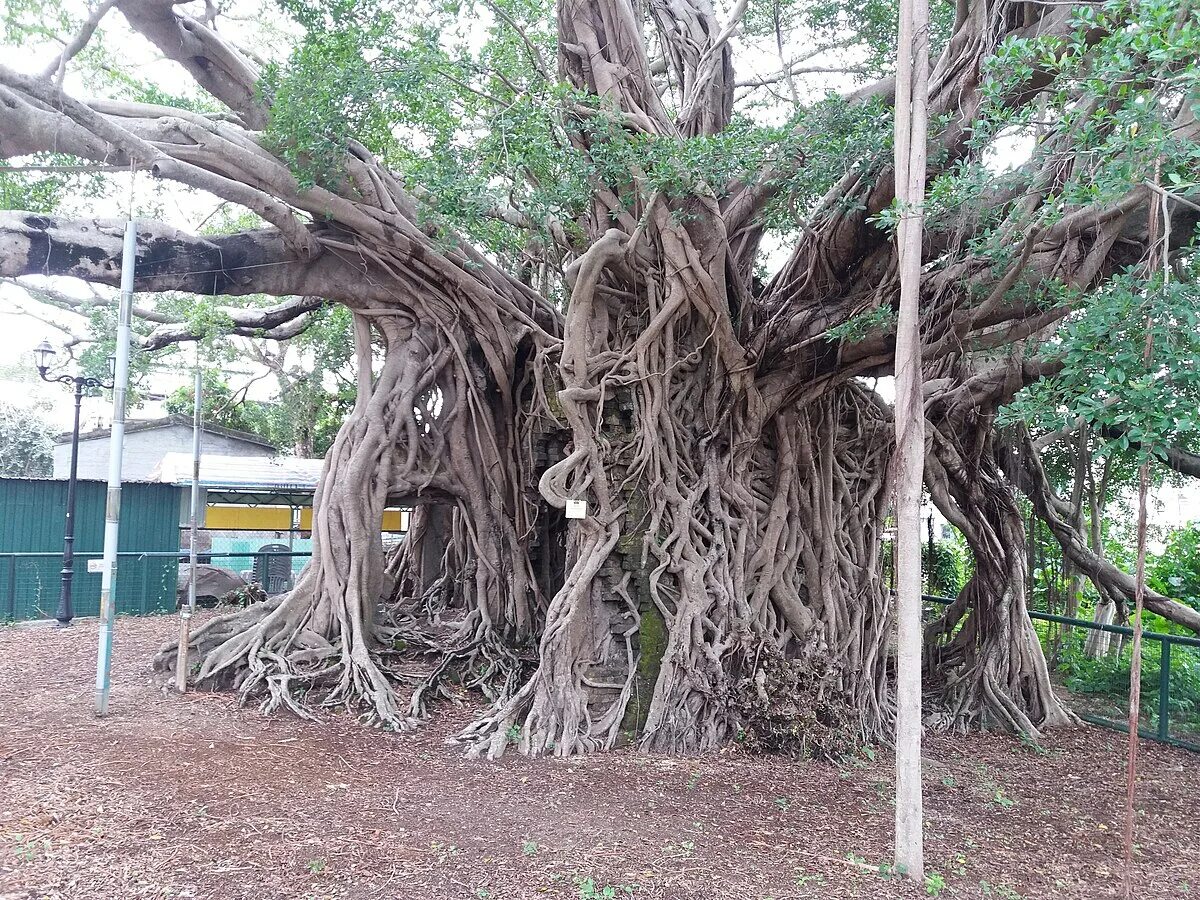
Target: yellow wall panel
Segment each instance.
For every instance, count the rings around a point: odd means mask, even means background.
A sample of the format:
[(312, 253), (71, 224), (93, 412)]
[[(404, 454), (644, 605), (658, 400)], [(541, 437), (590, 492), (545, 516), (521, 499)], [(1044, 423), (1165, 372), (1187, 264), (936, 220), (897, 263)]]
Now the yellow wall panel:
[[(387, 532), (407, 531), (409, 522), (410, 510), (406, 509), (384, 509), (381, 530)], [(300, 510), (300, 520), (299, 529), (307, 531), (312, 529), (312, 509), (307, 507)]]
[(211, 505), (206, 508), (205, 527), (209, 529), (285, 531), (291, 529), (291, 509), (287, 507), (257, 507), (229, 505)]
[[(209, 505), (206, 509), (205, 529), (229, 530), (286, 531), (291, 528), (292, 510), (287, 507), (220, 505)], [(383, 515), (381, 530), (387, 532), (404, 532), (408, 531), (411, 509), (386, 509)], [(304, 507), (299, 510), (298, 530), (312, 531), (312, 507)]]

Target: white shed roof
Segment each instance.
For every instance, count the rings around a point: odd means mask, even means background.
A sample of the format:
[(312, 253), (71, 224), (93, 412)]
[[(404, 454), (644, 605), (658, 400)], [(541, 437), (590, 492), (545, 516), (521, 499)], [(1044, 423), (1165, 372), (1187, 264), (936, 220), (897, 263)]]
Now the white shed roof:
[[(325, 460), (285, 456), (267, 457), (242, 457), (206, 453), (201, 455), (199, 484), (209, 489), (272, 491), (311, 491), (315, 489)], [(193, 461), (189, 453), (167, 452), (150, 478), (159, 482), (184, 485), (190, 485), (192, 481)]]

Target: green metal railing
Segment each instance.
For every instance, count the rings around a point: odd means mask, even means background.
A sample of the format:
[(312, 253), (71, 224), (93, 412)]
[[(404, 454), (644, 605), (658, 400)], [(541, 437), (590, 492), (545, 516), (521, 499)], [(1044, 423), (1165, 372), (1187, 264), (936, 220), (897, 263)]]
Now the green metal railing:
[[(1152, 718), (1153, 728), (1139, 728), (1139, 734), (1143, 737), (1200, 753), (1200, 724), (1194, 736), (1189, 732), (1185, 738), (1173, 732), (1171, 724), (1173, 662), (1183, 662), (1181, 669), (1195, 667), (1200, 674), (1200, 637), (1179, 635), (1143, 630), (1143, 653), (1156, 642), (1159, 648), (1156, 703), (1146, 709)], [(1104, 632), (1130, 638), (1134, 630), (1127, 626), (1106, 624), (1033, 610), (1029, 610), (1030, 619), (1091, 631)], [(1084, 710), (1075, 710), (1082, 720), (1121, 732), (1128, 732), (1128, 722)], [(945, 607), (954, 602), (952, 598), (923, 594), (923, 601)], [(1192, 662), (1182, 657), (1184, 653), (1196, 654)], [(1182, 648), (1174, 654), (1172, 648)]]
[[(61, 552), (0, 552), (0, 621), (21, 621), (53, 617), (58, 600), (62, 559)], [(179, 566), (188, 562), (188, 551), (127, 551), (118, 553), (117, 572), (114, 594), (118, 614), (143, 615), (171, 611), (176, 608)], [(87, 561), (102, 558), (101, 551), (75, 553), (73, 605), (76, 617), (96, 616), (99, 612), (100, 574), (87, 572)], [(200, 553), (199, 560), (239, 571), (253, 570), (255, 557), (286, 557), (292, 560), (291, 570), (295, 575), (311, 555), (311, 551), (267, 552)]]

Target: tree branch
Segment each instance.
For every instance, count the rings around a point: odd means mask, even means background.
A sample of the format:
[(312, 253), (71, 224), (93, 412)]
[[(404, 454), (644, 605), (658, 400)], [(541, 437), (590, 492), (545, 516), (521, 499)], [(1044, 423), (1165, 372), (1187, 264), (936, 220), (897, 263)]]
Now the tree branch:
[(176, 0), (117, 0), (118, 7), (133, 29), (145, 37), (167, 57), (181, 65), (202, 88), (240, 115), (250, 129), (261, 130), (266, 126), (269, 106), (258, 96), (258, 77), (253, 67), (212, 29), (199, 21), (175, 11)]
[[(1162, 456), (1155, 456), (1159, 461), (1178, 473), (1193, 477), (1200, 477), (1200, 456), (1178, 447), (1173, 446), (1165, 448)], [(1101, 429), (1102, 436), (1108, 439), (1118, 439), (1125, 435), (1125, 429), (1114, 425), (1108, 425)], [(1141, 447), (1140, 442), (1130, 442), (1129, 447), (1136, 449)], [(1038, 441), (1036, 446), (1040, 446), (1042, 442)]]
[[(1073, 27), (1069, 9), (1042, 9), (1040, 18), (1033, 22), (1008, 12), (1019, 6), (1013, 2), (992, 3), (972, 2), (968, 8), (969, 15), (955, 34), (930, 75), (928, 101), (931, 121), (944, 116), (950, 120), (936, 135), (937, 149), (930, 148), (930, 178), (960, 161), (969, 150), (969, 143), (983, 100), (981, 88), (984, 58), (1006, 37), (1068, 35)], [(895, 197), (894, 172), (888, 163), (871, 170), (870, 166), (848, 174), (824, 196), (809, 221), (825, 223), (826, 227), (808, 229), (787, 263), (768, 287), (768, 294), (787, 293), (799, 273), (823, 269), (827, 284), (813, 285), (817, 293), (829, 293), (869, 253), (888, 239), (868, 221), (893, 203)], [(784, 161), (763, 172), (759, 182), (743, 189), (750, 200), (730, 203), (729, 234), (752, 227), (766, 205), (789, 176), (789, 161)], [(1050, 71), (1036, 70), (1007, 96), (1006, 105), (1015, 109), (1028, 102), (1051, 81)], [(894, 91), (894, 79), (884, 79), (850, 96), (851, 101), (863, 102)], [(745, 261), (739, 258), (739, 266), (745, 269)], [(792, 161), (792, 168), (804, 161)]]
[[(1088, 547), (1083, 535), (1073, 525), (1070, 504), (1055, 493), (1046, 475), (1039, 456), (1027, 432), (1022, 428), (1018, 447), (1011, 451), (1019, 457), (1016, 482), (1032, 503), (1037, 514), (1049, 527), (1067, 556), (1096, 586), (1103, 593), (1109, 592), (1132, 599), (1135, 593), (1135, 579), (1095, 553)], [(1180, 602), (1147, 589), (1145, 595), (1145, 607), (1171, 621), (1200, 633), (1200, 612)]]
[[(226, 295), (239, 296), (261, 293), (277, 296), (309, 294), (350, 301), (371, 295), (368, 286), (352, 284), (354, 269), (338, 261), (331, 253), (312, 261), (301, 259), (274, 230), (268, 229), (207, 238), (196, 237), (159, 222), (139, 221), (136, 290), (149, 292), (182, 291), (208, 296)], [(75, 220), (0, 210), (0, 278), (33, 275), (77, 277), (91, 283), (119, 287), (124, 220), (102, 219)]]
[[(223, 329), (230, 334), (248, 337), (284, 340), (298, 335), (307, 327), (310, 313), (325, 303), (323, 297), (289, 297), (281, 303), (266, 307), (245, 307), (223, 306), (216, 311), (228, 319)], [(158, 325), (140, 344), (146, 349), (158, 349), (167, 345), (206, 337), (207, 329), (188, 322), (184, 318), (170, 316), (156, 309), (135, 303), (131, 313), (139, 320)], [(38, 303), (84, 317), (90, 308), (111, 308), (117, 305), (117, 299), (96, 292), (92, 298), (80, 299), (46, 287), (11, 278), (1, 278), (6, 282), (22, 290)], [(22, 313), (46, 322), (72, 335), (68, 346), (90, 340), (70, 328), (22, 307)]]
[[(309, 314), (325, 303), (323, 298), (311, 296), (289, 298), (283, 302), (269, 307), (249, 308), (221, 307), (219, 311), (228, 318), (228, 324), (223, 328), (227, 333), (252, 338), (275, 340), (286, 340), (300, 334), (309, 325)], [(146, 339), (144, 347), (148, 350), (154, 350), (171, 344), (200, 339), (207, 335), (207, 330), (184, 322), (159, 326)]]
[[(237, 178), (170, 155), (153, 142), (143, 138), (121, 124), (40, 81), (0, 65), (0, 84), (9, 89), (14, 99), (26, 98), (26, 106), (50, 111), (61, 128), (63, 118), (77, 125), (91, 136), (91, 140), (74, 135), (90, 158), (107, 163), (114, 155), (150, 170), (155, 176), (169, 179), (203, 190), (244, 206), (275, 226), (297, 250), (309, 254), (320, 252), (318, 247), (290, 207), (279, 201), (276, 197)], [(176, 121), (166, 120), (165, 125), (186, 131), (184, 116), (180, 114)], [(52, 144), (38, 149), (61, 149), (58, 140), (51, 134)], [(14, 118), (18, 128), (24, 123), (19, 112)], [(1, 109), (0, 117), (8, 118)]]
[(18, 299), (11, 301), (16, 308), (12, 310), (0, 310), (4, 314), (31, 318), (42, 323), (67, 336), (62, 346), (68, 350), (78, 345), (90, 342), (92, 338), (77, 331), (69, 325), (59, 321), (34, 308), (29, 308)]
[[(48, 287), (9, 277), (0, 279), (5, 282), (23, 291), (40, 303), (85, 317), (90, 308), (110, 308), (119, 305), (117, 300), (94, 291), (93, 297), (86, 299), (74, 297)], [(176, 321), (153, 309), (139, 304), (133, 304), (132, 315), (144, 321), (160, 324), (172, 323)]]
[(65, 74), (67, 63), (85, 47), (93, 35), (102, 19), (116, 4), (118, 0), (105, 0), (94, 8), (77, 33), (66, 45), (60, 54), (43, 70), (42, 77), (51, 81), (56, 85), (61, 85)]
[(800, 65), (785, 71), (780, 71), (770, 75), (757, 77), (750, 79), (737, 81), (734, 85), (738, 88), (752, 89), (778, 83), (796, 75), (813, 74), (863, 74), (867, 70), (860, 66), (834, 65)]

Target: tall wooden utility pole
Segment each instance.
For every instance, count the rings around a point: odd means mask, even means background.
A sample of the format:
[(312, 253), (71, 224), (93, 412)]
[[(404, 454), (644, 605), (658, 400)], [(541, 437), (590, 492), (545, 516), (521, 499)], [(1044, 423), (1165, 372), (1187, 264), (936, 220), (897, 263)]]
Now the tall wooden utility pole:
[(919, 306), (926, 165), (928, 65), (928, 0), (901, 0), (896, 75), (894, 166), (896, 174), (896, 200), (900, 215), (897, 236), (900, 300), (895, 352), (896, 502), (897, 537), (896, 542), (897, 674), (895, 864), (912, 878), (923, 879), (921, 759), (921, 669), (922, 655), (920, 525), (920, 504), (923, 476), (924, 442)]

